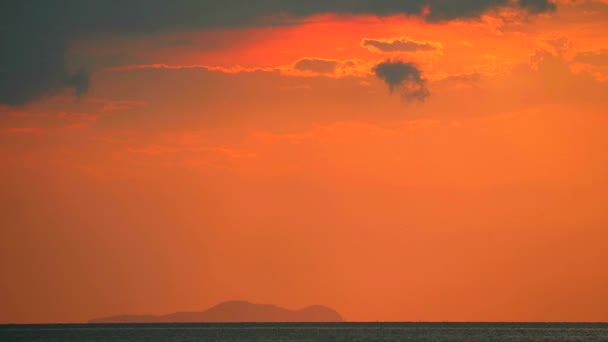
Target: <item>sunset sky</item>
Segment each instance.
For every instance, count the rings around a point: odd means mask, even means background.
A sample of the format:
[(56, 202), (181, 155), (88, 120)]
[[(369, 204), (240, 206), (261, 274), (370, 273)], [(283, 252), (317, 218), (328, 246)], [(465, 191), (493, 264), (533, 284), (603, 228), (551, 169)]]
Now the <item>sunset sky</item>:
[(10, 0), (0, 3), (0, 323), (77, 322), (117, 314), (165, 314), (178, 311), (199, 311), (225, 300), (244, 300), (295, 308), (319, 303), (336, 309), (349, 321), (608, 321), (608, 0), (310, 0), (148, 0), (26, 1)]

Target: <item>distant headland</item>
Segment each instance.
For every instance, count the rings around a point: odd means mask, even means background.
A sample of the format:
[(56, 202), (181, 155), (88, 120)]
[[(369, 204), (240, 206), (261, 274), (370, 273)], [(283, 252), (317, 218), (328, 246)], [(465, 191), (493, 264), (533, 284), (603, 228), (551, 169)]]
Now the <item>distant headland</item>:
[(92, 319), (88, 323), (184, 323), (207, 322), (339, 322), (343, 321), (342, 316), (334, 309), (324, 306), (316, 305), (307, 307), (297, 310), (291, 310), (268, 304), (256, 304), (245, 301), (226, 301), (200, 312), (178, 312), (166, 315), (121, 315)]

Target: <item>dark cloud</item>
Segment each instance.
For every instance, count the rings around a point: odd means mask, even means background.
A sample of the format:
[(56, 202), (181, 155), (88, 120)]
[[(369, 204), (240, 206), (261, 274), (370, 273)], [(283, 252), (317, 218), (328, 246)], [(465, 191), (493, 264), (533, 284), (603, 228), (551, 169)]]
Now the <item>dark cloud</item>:
[(403, 52), (426, 51), (430, 51), (438, 49), (442, 46), (438, 43), (427, 41), (420, 41), (420, 42), (412, 40), (407, 37), (401, 37), (388, 40), (382, 39), (370, 39), (364, 38), (361, 43), (361, 46), (384, 52)]
[(396, 60), (394, 61), (388, 60), (375, 65), (372, 70), (374, 74), (388, 85), (390, 93), (398, 91), (403, 98), (407, 100), (415, 100), (424, 101), (430, 94), (426, 86), (426, 81), (417, 66), (412, 63)]
[(478, 17), (485, 12), (500, 7), (510, 7), (519, 9), (534, 14), (539, 14), (545, 12), (550, 12), (556, 10), (556, 5), (550, 0), (518, 0), (514, 1), (508, 0), (469, 0), (465, 1), (443, 0), (425, 1), (429, 6), (431, 11), (427, 19), (433, 21), (439, 21), (455, 19), (465, 19)]
[(483, 12), (498, 6), (513, 6), (535, 13), (553, 9), (554, 5), (547, 1), (520, 0), (514, 3), (509, 0), (474, 0), (464, 1), (442, 0), (216, 0), (55, 0), (1, 0), (0, 6), (0, 103), (15, 105), (22, 104), (65, 87), (75, 88), (77, 92), (84, 92), (88, 85), (88, 77), (83, 76), (86, 71), (71, 72), (66, 66), (66, 50), (74, 40), (121, 34), (150, 34), (172, 30), (184, 30), (213, 27), (286, 24), (278, 19), (287, 17), (294, 21), (317, 13), (389, 15), (397, 13), (419, 15), (428, 4), (432, 8), (427, 20), (445, 20), (477, 17)]
[(519, 0), (518, 2), (520, 7), (525, 10), (529, 12), (534, 14), (553, 11), (556, 10), (556, 5), (552, 1), (546, 0)]

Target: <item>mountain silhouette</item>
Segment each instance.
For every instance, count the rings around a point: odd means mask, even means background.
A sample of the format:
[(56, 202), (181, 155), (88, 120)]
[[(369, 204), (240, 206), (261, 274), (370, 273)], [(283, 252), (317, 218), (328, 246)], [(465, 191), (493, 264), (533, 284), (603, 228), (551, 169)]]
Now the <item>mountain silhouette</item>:
[(178, 312), (166, 315), (154, 316), (156, 315), (121, 315), (92, 319), (88, 323), (153, 323), (176, 322), (192, 323), (195, 322), (338, 322), (343, 320), (340, 314), (336, 311), (328, 307), (317, 305), (309, 306), (299, 310), (291, 310), (268, 304), (256, 304), (245, 301), (228, 301), (216, 305), (204, 311), (198, 312)]

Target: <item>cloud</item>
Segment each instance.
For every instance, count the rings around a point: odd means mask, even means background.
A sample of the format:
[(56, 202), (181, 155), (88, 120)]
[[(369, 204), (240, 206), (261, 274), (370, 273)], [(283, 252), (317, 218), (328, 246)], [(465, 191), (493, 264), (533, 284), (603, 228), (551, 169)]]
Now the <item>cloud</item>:
[(179, 0), (175, 1), (157, 0), (126, 0), (120, 1), (106, 0), (75, 1), (71, 0), (39, 1), (5, 0), (0, 3), (0, 103), (18, 105), (37, 99), (65, 88), (72, 88), (80, 95), (89, 88), (89, 76), (83, 66), (75, 72), (67, 68), (66, 56), (69, 47), (75, 40), (126, 34), (151, 34), (169, 31), (181, 31), (216, 27), (274, 25), (298, 22), (302, 18), (316, 14), (329, 13), (353, 15), (388, 15), (399, 14), (420, 15), (428, 5), (432, 9), (426, 20), (444, 20), (474, 18), (486, 11), (501, 6), (514, 7), (534, 14), (553, 9), (554, 5), (548, 1), (534, 0), (481, 0), (464, 2), (440, 0), (377, 0), (373, 1), (349, 0), (336, 1), (268, 0), (253, 1), (249, 0)]
[(197, 69), (220, 72), (228, 74), (265, 72), (270, 73), (279, 73), (286, 76), (303, 77), (319, 76), (338, 77), (355, 76), (364, 77), (369, 75), (371, 64), (359, 59), (345, 60), (338, 60), (318, 58), (303, 58), (291, 64), (274, 67), (243, 67), (237, 66), (231, 67), (200, 65), (179, 65), (157, 64), (145, 64), (127, 65), (108, 68), (104, 71), (117, 72), (121, 72), (148, 69), (164, 69), (168, 70)]
[(554, 54), (562, 57), (566, 55), (572, 48), (572, 44), (570, 40), (564, 36), (559, 37), (549, 37), (551, 38), (543, 37), (539, 38), (537, 41), (540, 46), (540, 48), (548, 51)]
[(441, 75), (443, 76), (436, 79), (437, 81), (446, 82), (478, 82), (480, 81), (482, 77), (482, 73), (476, 71), (474, 72), (459, 73), (448, 75)]
[(608, 81), (608, 49), (599, 49), (601, 50), (579, 52), (573, 57), (572, 62), (573, 62), (572, 67), (573, 70), (577, 70), (578, 72), (585, 71), (593, 75), (595, 79), (603, 81)]
[(411, 63), (397, 60), (394, 61), (388, 60), (375, 65), (372, 70), (378, 78), (379, 78), (388, 85), (390, 93), (392, 93), (396, 90), (399, 91), (402, 97), (407, 100), (415, 100), (424, 101), (430, 94), (426, 86), (426, 81), (417, 66)]
[(556, 8), (556, 4), (548, 0), (519, 0), (519, 6), (529, 12), (534, 14), (554, 11)]
[(336, 60), (316, 59), (307, 58), (298, 60), (294, 65), (294, 69), (301, 71), (307, 71), (317, 73), (333, 74), (336, 69), (341, 62)]
[(137, 64), (106, 68), (105, 71), (116, 72), (130, 71), (146, 69), (161, 69), (172, 70), (195, 69), (223, 72), (228, 74), (243, 73), (266, 72), (276, 72), (280, 71), (279, 68), (246, 67), (236, 66), (230, 67), (201, 65), (197, 64), (185, 65), (173, 65), (158, 63), (160, 64)]
[(369, 67), (363, 60), (337, 60), (317, 58), (304, 58), (297, 61), (291, 66), (287, 66), (280, 68), (283, 74), (294, 76), (315, 76), (320, 75), (334, 77), (357, 76), (364, 76), (369, 75)]
[(365, 47), (372, 51), (379, 52), (403, 52), (426, 51), (433, 51), (441, 48), (441, 44), (436, 42), (428, 41), (416, 41), (404, 36), (403, 37), (390, 39), (370, 39), (364, 38), (361, 43), (361, 46)]
[(542, 64), (548, 61), (560, 61), (566, 59), (570, 53), (572, 45), (570, 41), (567, 37), (560, 37), (546, 38), (542, 37), (537, 39), (538, 47), (530, 57), (530, 63), (533, 69), (537, 70)]
[(429, 12), (426, 18), (432, 21), (442, 21), (456, 19), (467, 19), (479, 17), (485, 12), (501, 7), (513, 8), (533, 14), (540, 14), (546, 12), (550, 12), (555, 10), (556, 6), (554, 2), (549, 0), (488, 0), (462, 1), (456, 1), (437, 0), (433, 1), (419, 1), (427, 4)]
[(574, 58), (574, 62), (593, 65), (602, 66), (608, 66), (608, 49), (602, 49), (595, 51), (587, 51), (578, 53)]

